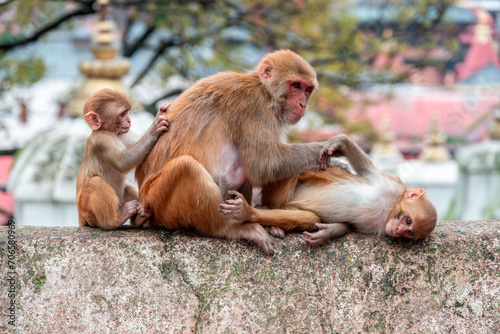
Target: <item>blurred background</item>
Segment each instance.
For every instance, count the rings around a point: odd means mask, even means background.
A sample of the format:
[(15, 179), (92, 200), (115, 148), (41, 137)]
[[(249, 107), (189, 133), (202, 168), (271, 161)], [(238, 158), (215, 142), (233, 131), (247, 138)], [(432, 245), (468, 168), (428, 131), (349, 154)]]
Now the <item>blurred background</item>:
[(303, 56), (317, 71), (320, 86), (311, 99), (308, 115), (290, 130), (290, 140), (297, 142), (326, 140), (339, 133), (348, 133), (367, 151), (379, 169), (398, 175), (409, 188), (423, 187), (437, 208), (439, 219), (470, 220), (500, 218), (500, 0), (396, 0), (374, 1), (350, 0), (247, 0), (151, 1), (125, 0), (75, 1), (0, 0), (0, 225), (13, 217), (18, 225), (78, 225), (76, 205), (76, 177), (90, 130), (82, 117), (83, 103), (92, 92), (104, 87), (125, 91), (133, 97), (132, 132), (139, 137), (150, 124), (157, 109), (164, 102), (169, 102), (198, 79), (219, 71), (250, 71), (265, 53), (278, 49), (289, 48)]

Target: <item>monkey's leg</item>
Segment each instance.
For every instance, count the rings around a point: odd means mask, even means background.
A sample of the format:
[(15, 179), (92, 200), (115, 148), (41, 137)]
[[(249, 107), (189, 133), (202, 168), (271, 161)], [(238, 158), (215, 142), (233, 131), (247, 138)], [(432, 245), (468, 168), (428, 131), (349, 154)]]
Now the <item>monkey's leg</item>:
[(313, 212), (304, 210), (296, 209), (298, 208), (284, 206), (283, 209), (275, 209), (269, 210), (255, 209), (259, 211), (256, 216), (256, 222), (264, 226), (273, 226), (281, 228), (287, 231), (297, 230), (304, 231), (311, 231), (317, 229), (316, 224), (321, 222), (321, 218)]
[(128, 182), (125, 183), (124, 196), (124, 201), (127, 202), (134, 200), (139, 200), (139, 194), (137, 189), (132, 183)]
[(193, 157), (185, 155), (172, 160), (165, 165), (159, 173), (152, 175), (145, 181), (140, 190), (140, 196), (143, 204), (151, 209), (153, 214), (149, 222), (174, 230), (194, 228), (200, 232), (207, 235), (235, 239), (244, 239), (256, 242), (268, 255), (273, 253), (272, 239), (259, 224), (240, 224), (235, 219), (219, 214), (219, 203), (223, 202), (220, 189), (206, 169)]
[[(294, 193), (297, 186), (298, 178), (297, 174), (295, 176), (272, 183), (268, 183), (262, 187), (262, 205), (273, 208), (280, 208), (288, 203), (292, 197)], [(248, 203), (252, 203), (249, 200)]]
[[(313, 212), (292, 208), (288, 209), (284, 208), (285, 209), (260, 209), (252, 208), (252, 213), (246, 221), (252, 222), (244, 225), (253, 225), (256, 223), (270, 228), (269, 233), (278, 238), (284, 238), (284, 231), (300, 230), (301, 231), (312, 231), (318, 228), (316, 225), (322, 220)], [(221, 207), (221, 211), (226, 214), (230, 213), (232, 209), (230, 204), (223, 204)]]
[(312, 231), (317, 229), (316, 224), (321, 222), (321, 219), (314, 212), (298, 209), (291, 207), (284, 206), (283, 209), (259, 209), (253, 208), (254, 214), (250, 221), (260, 224), (260, 225), (272, 227), (272, 226), (281, 228), (286, 231), (298, 230), (301, 231)]
[(80, 226), (90, 225), (109, 230), (114, 229), (122, 225), (137, 212), (137, 201), (128, 201), (121, 209), (119, 206), (119, 200), (113, 188), (101, 177), (95, 176), (88, 180), (83, 189), (78, 203), (79, 219)]
[(322, 221), (314, 212), (298, 209), (294, 206), (288, 205), (283, 206), (282, 209), (262, 209), (251, 207), (245, 199), (242, 194), (235, 191), (229, 191), (230, 194), (237, 196), (232, 200), (227, 200), (224, 204), (220, 204), (220, 211), (226, 215), (232, 216), (240, 222), (246, 221), (260, 224), (264, 226), (272, 226), (281, 228), (287, 231), (295, 230), (310, 231), (317, 229), (316, 224)]

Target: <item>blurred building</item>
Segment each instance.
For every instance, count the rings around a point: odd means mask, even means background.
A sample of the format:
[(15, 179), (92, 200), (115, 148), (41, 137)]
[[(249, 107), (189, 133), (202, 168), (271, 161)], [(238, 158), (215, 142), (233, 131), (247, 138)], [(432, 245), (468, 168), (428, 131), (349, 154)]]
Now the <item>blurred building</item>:
[[(458, 145), (477, 142), (488, 138), (488, 130), (493, 121), (491, 111), (500, 104), (500, 67), (499, 52), (500, 32), (498, 28), (499, 6), (487, 1), (490, 11), (472, 6), (477, 1), (469, 1), (467, 7), (451, 6), (445, 13), (445, 19), (457, 23), (461, 46), (459, 52), (455, 55), (437, 47), (428, 54), (431, 59), (442, 61), (446, 66), (442, 68), (428, 66), (416, 69), (412, 65), (422, 54), (421, 50), (409, 48), (403, 52), (395, 52), (396, 48), (392, 45), (384, 46), (372, 65), (374, 70), (385, 70), (396, 74), (404, 72), (410, 73), (408, 82), (390, 87), (380, 86), (370, 90), (353, 92), (351, 96), (356, 102), (349, 115), (351, 121), (368, 119), (377, 128), (384, 115), (390, 115), (396, 137), (396, 144), (406, 157), (414, 158), (421, 152), (423, 141), (433, 114), (437, 111), (443, 132), (448, 136), (447, 146), (453, 153)], [(361, 26), (367, 29), (374, 20), (386, 20), (384, 27), (390, 27), (391, 12), (383, 9), (373, 10), (373, 5), (363, 5), (358, 10), (361, 20)], [(390, 29), (384, 33), (390, 35)], [(389, 37), (387, 43), (392, 43)]]
[(461, 6), (465, 8), (482, 8), (487, 11), (491, 14), (494, 20), (497, 30), (500, 30), (500, 1), (496, 0), (459, 0), (458, 3)]
[[(382, 23), (380, 32), (388, 42), (373, 62), (373, 70), (389, 71), (393, 74), (411, 73), (408, 82), (390, 87), (379, 86), (369, 90), (353, 92), (351, 96), (356, 102), (349, 115), (350, 120), (368, 120), (379, 130), (384, 119), (391, 119), (391, 129), (382, 129), (381, 136), (388, 132), (393, 132), (395, 147), (411, 160), (397, 162), (397, 154), (383, 156), (379, 154), (380, 142), (373, 148), (372, 159), (378, 168), (397, 174), (409, 188), (421, 187), (427, 190), (427, 195), (437, 208), (439, 219), (472, 219), (499, 218), (500, 208), (498, 188), (498, 151), (499, 126), (489, 141), (495, 110), (500, 110), (500, 1), (459, 1), (459, 7), (451, 6), (445, 13), (445, 19), (458, 25), (459, 52), (452, 54), (437, 47), (427, 55), (432, 59), (444, 63), (445, 67), (428, 66), (418, 69), (413, 66), (423, 52), (411, 47), (400, 53), (391, 38), (391, 14), (396, 12), (384, 7), (375, 6), (372, 2), (360, 1), (361, 5), (357, 10), (361, 18), (361, 28), (373, 30), (375, 20)], [(440, 131), (446, 135), (446, 141), (434, 134), (434, 142), (440, 143), (431, 149), (424, 141), (432, 122), (440, 123)], [(445, 146), (457, 156), (458, 161), (450, 160)], [(442, 159), (433, 159), (440, 155)]]

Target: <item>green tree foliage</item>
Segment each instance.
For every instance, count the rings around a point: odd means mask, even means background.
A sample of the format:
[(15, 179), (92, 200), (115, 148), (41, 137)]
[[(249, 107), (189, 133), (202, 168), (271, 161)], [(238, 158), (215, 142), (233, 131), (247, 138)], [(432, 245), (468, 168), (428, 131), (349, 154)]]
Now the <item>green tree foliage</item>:
[(21, 60), (16, 58), (2, 55), (0, 55), (0, 94), (11, 89), (15, 86), (29, 86), (38, 81), (44, 76), (46, 69), (45, 65), (42, 59), (33, 55)]
[[(398, 82), (405, 79), (406, 73), (394, 75), (387, 71), (373, 71), (370, 66), (377, 54), (390, 42), (392, 54), (413, 47), (423, 50), (421, 58), (414, 61), (414, 66), (425, 66), (436, 60), (427, 58), (428, 52), (437, 46), (451, 51), (456, 51), (456, 25), (446, 18), (445, 11), (455, 0), (391, 0), (379, 1), (327, 0), (245, 0), (142, 1), (136, 0), (111, 0), (107, 19), (115, 19), (124, 33), (122, 52), (125, 57), (132, 57), (141, 50), (149, 50), (151, 55), (134, 81), (135, 85), (149, 75), (154, 75), (167, 81), (172, 75), (180, 75), (192, 81), (215, 71), (226, 70), (243, 71), (255, 66), (255, 60), (248, 61), (248, 55), (259, 56), (274, 49), (289, 48), (299, 53), (313, 65), (318, 72), (321, 88), (312, 101), (312, 107), (323, 112), (326, 119), (332, 122), (345, 123), (343, 112), (350, 104), (345, 94), (351, 89), (365, 88), (373, 84)], [(84, 0), (65, 1), (61, 0), (24, 0), (20, 1), (4, 1), (0, 8), (4, 31), (0, 30), (0, 51), (8, 53), (23, 45), (36, 41), (52, 30), (65, 28), (78, 17), (95, 14), (99, 9), (98, 1)], [(354, 125), (351, 130), (371, 133), (371, 129), (366, 125)], [(166, 93), (162, 98), (180, 93), (176, 90)], [(18, 68), (31, 65), (24, 61)], [(364, 17), (367, 13), (372, 16), (371, 20)], [(6, 76), (14, 74), (10, 70)]]

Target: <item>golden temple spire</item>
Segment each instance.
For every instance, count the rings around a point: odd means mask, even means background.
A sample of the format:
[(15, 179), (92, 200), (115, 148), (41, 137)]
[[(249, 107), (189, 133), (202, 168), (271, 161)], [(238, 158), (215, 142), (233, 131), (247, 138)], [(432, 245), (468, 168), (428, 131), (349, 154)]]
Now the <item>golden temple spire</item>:
[(450, 158), (450, 154), (444, 145), (446, 137), (441, 131), (439, 123), (439, 115), (436, 111), (432, 116), (430, 124), (430, 134), (426, 140), (426, 144), (419, 157), (419, 159), (430, 162), (439, 162), (448, 161)]
[[(127, 59), (115, 59), (116, 53), (120, 49), (112, 44), (117, 40), (116, 29), (116, 24), (112, 21), (106, 19), (109, 0), (99, 0), (100, 7), (98, 15), (100, 19), (94, 23), (98, 33), (92, 37), (92, 42), (91, 51), (96, 59), (90, 60), (82, 61), (79, 66), (80, 71), (86, 78), (83, 84), (69, 102), (66, 108), (67, 112), (72, 116), (82, 116), (84, 103), (90, 95), (96, 91), (104, 88), (108, 88), (120, 91), (130, 96), (131, 94), (130, 88), (123, 83), (121, 78), (129, 72), (131, 62)], [(143, 106), (132, 98), (132, 111), (142, 110)]]
[(392, 129), (391, 119), (389, 115), (385, 114), (381, 121), (381, 129), (378, 142), (374, 144), (372, 150), (372, 154), (381, 157), (397, 156), (401, 155), (399, 150), (394, 143), (395, 135), (394, 131)]

